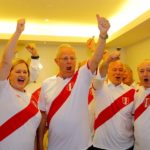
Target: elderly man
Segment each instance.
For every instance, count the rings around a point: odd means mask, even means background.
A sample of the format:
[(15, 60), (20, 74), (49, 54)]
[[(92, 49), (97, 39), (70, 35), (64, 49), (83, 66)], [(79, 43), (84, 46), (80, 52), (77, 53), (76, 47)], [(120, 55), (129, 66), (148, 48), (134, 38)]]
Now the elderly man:
[(89, 120), (88, 113), (88, 94), (90, 83), (100, 61), (101, 61), (106, 41), (107, 37), (107, 32), (110, 26), (109, 22), (104, 18), (97, 15), (98, 27), (100, 31), (100, 34), (96, 50), (92, 57), (88, 61), (85, 65), (82, 66), (79, 70), (75, 72), (76, 62), (76, 53), (74, 48), (67, 44), (64, 44), (59, 47), (55, 60), (55, 61), (59, 68), (59, 72), (56, 76), (49, 78), (43, 83), (39, 100), (39, 106), (42, 113), (43, 118), (39, 130), (39, 144), (40, 150), (43, 150), (43, 144), (42, 144), (46, 121), (49, 128), (49, 133), (48, 150), (86, 150), (91, 144), (91, 137)]
[[(133, 133), (132, 114), (133, 104), (134, 94), (135, 90), (128, 86), (122, 83), (124, 69), (123, 71), (123, 65), (120, 60), (116, 60), (116, 58), (120, 56), (117, 52), (116, 54), (108, 56), (106, 60), (105, 60), (100, 68), (100, 74), (101, 76), (98, 75), (95, 80), (94, 79), (93, 85), (95, 89), (96, 111), (96, 118), (94, 126), (95, 132), (94, 138), (93, 141), (93, 149), (98, 150), (96, 149), (105, 150), (132, 150), (133, 148), (134, 142)], [(104, 81), (104, 78), (101, 78), (106, 76), (106, 72), (107, 74), (107, 80)]]
[(138, 87), (133, 78), (133, 72), (131, 68), (126, 64), (124, 64), (124, 72), (123, 83), (128, 85), (129, 86), (130, 86), (136, 89), (137, 87), (138, 89)]
[(150, 103), (150, 60), (145, 60), (139, 65), (137, 69), (138, 69), (138, 73), (141, 85), (143, 85), (138, 89), (140, 90), (136, 93), (135, 100), (135, 104), (134, 121), (134, 128), (135, 144), (134, 149), (137, 150), (149, 150), (150, 148), (150, 143), (149, 139), (150, 135), (150, 120), (149, 122), (150, 115), (150, 111), (149, 107)]

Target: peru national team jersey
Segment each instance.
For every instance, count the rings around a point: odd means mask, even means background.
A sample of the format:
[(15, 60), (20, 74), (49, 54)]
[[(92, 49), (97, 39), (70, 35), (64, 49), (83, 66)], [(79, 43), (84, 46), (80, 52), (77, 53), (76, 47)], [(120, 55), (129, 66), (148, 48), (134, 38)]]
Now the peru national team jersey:
[[(128, 98), (126, 97), (121, 97), (121, 102), (125, 104), (126, 106), (125, 106), (111, 117), (105, 122), (98, 127), (95, 131), (93, 142), (94, 147), (111, 150), (124, 150), (129, 148), (133, 146), (134, 142), (133, 133), (133, 119), (132, 115), (133, 107), (133, 101), (127, 105), (126, 104), (128, 103)], [(109, 81), (107, 82), (101, 81), (101, 87), (95, 91), (96, 109), (96, 117), (108, 107), (112, 106), (112, 104), (115, 103), (115, 100), (125, 93), (132, 89), (128, 86), (124, 84), (119, 84), (121, 85), (116, 86)], [(98, 81), (100, 85), (100, 80), (98, 80)], [(114, 108), (112, 107), (112, 113)], [(117, 106), (115, 106), (116, 110)]]
[[(143, 103), (143, 104), (145, 108), (145, 109), (141, 114), (134, 122), (134, 131), (135, 141), (135, 145), (134, 150), (149, 150), (150, 148), (150, 98), (146, 98), (145, 100), (145, 97), (150, 94), (150, 88), (144, 89), (145, 88), (141, 86), (139, 90), (136, 95), (135, 100), (135, 110)], [(142, 102), (144, 101), (144, 103)]]
[[(36, 131), (39, 125), (41, 119), (41, 115), (37, 108), (36, 109), (36, 113), (26, 122), (21, 126), (15, 130), (7, 136), (0, 141), (0, 150), (34, 150), (34, 145), (36, 133)], [(17, 114), (29, 105), (30, 101), (30, 96), (28, 96), (26, 92), (21, 92), (14, 89), (10, 86), (9, 81), (5, 80), (4, 81), (0, 81), (0, 128), (11, 118), (15, 115)], [(10, 125), (14, 125), (13, 126), (9, 126), (10, 124), (6, 125), (7, 129), (11, 128), (11, 130), (15, 126), (19, 124), (21, 120), (17, 119), (15, 119), (17, 120)], [(28, 113), (28, 111), (25, 112)], [(1, 134), (0, 137), (2, 134), (0, 133)]]
[[(64, 103), (54, 115), (49, 125), (49, 136), (48, 149), (51, 150), (86, 150), (90, 145), (91, 147), (91, 139), (90, 126), (88, 112), (88, 93), (91, 80), (93, 76), (91, 72), (87, 67), (86, 65), (79, 69), (77, 78), (73, 88), (69, 86), (68, 90), (72, 90), (70, 95)], [(52, 76), (54, 77), (49, 78), (43, 83), (39, 100), (39, 106), (42, 111), (46, 111), (47, 114), (49, 110), (53, 101), (56, 97), (62, 90), (66, 84), (70, 81), (71, 78), (63, 79), (57, 76)]]

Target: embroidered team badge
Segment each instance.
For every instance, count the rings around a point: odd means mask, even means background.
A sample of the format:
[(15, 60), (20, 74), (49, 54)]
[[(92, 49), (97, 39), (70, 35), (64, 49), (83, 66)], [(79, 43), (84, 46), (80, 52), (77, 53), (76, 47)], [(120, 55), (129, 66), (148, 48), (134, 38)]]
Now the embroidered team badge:
[(72, 84), (70, 82), (68, 86), (68, 91), (71, 91), (72, 89)]
[(31, 101), (33, 105), (37, 108), (38, 108), (37, 103), (33, 100)]
[(129, 97), (122, 97), (122, 102), (124, 105), (128, 105), (129, 103)]
[(147, 108), (150, 104), (150, 98), (146, 98), (144, 104), (145, 108)]

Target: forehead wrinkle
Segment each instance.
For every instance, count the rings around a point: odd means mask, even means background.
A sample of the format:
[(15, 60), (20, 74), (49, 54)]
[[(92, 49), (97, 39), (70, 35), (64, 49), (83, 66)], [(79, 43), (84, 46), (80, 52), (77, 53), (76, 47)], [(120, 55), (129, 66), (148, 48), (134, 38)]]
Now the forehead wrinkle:
[(67, 44), (63, 44), (59, 46), (57, 51), (56, 58), (58, 58), (62, 56), (63, 55), (67, 55), (65, 56), (72, 54), (74, 57), (76, 55), (75, 50), (71, 45)]
[(142, 62), (137, 66), (137, 70), (139, 70), (139, 69), (147, 67), (150, 68), (150, 59), (147, 59)]
[(113, 61), (115, 62), (111, 62), (109, 65), (109, 66), (108, 70), (112, 69), (119, 68), (123, 69), (123, 63), (120, 61)]

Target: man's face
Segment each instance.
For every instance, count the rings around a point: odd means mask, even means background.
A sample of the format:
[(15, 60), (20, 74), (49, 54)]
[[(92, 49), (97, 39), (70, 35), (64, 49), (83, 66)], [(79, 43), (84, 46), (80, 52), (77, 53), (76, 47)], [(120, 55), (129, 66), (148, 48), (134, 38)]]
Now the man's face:
[(28, 70), (26, 64), (22, 63), (18, 64), (11, 70), (9, 77), (10, 83), (12, 87), (18, 90), (23, 91), (24, 91), (24, 89), (29, 80), (29, 75)]
[(124, 68), (123, 82), (125, 84), (129, 85), (130, 87), (131, 83), (132, 85), (133, 79), (132, 71), (128, 69)]
[(74, 72), (75, 72), (76, 62), (76, 57), (75, 52), (72, 48), (68, 47), (63, 47), (61, 50), (61, 52), (58, 58), (55, 59), (56, 62), (59, 67), (59, 69), (61, 76), (67, 78), (73, 76)]
[(123, 77), (123, 64), (119, 61), (114, 61), (116, 62), (111, 62), (108, 69), (108, 78), (114, 85), (118, 85), (121, 84)]
[(150, 88), (150, 61), (145, 62), (147, 61), (144, 62), (142, 63), (138, 66), (138, 73), (141, 85), (142, 85), (146, 88)]

